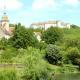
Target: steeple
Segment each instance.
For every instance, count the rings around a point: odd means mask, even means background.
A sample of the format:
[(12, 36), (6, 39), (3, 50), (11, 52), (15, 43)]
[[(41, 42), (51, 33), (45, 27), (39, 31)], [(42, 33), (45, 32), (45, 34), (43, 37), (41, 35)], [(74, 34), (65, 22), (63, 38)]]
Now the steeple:
[(5, 15), (6, 13), (6, 0), (4, 0), (4, 2), (3, 9)]
[(4, 7), (3, 12), (4, 10), (3, 15), (1, 20), (1, 24), (3, 28), (7, 31), (9, 31), (9, 21), (8, 17), (6, 13), (6, 0), (4, 0)]
[(8, 17), (6, 13), (7, 12), (6, 9), (6, 0), (3, 0), (4, 4), (3, 2), (3, 15), (0, 21), (0, 28), (1, 32), (0, 35), (1, 33), (1, 38), (3, 38), (3, 37), (7, 39), (10, 38), (11, 30), (10, 32), (9, 21)]
[(9, 22), (8, 15), (7, 17), (6, 10), (6, 0), (2, 0), (4, 1), (3, 9), (3, 13), (2, 20), (0, 21), (5, 22)]

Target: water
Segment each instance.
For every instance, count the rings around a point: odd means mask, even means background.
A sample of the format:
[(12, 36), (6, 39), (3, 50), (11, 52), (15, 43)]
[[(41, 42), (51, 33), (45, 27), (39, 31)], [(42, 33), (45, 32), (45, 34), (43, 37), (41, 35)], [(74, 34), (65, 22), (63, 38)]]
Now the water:
[(80, 73), (75, 73), (77, 74), (61, 74), (55, 75), (53, 80), (80, 80)]

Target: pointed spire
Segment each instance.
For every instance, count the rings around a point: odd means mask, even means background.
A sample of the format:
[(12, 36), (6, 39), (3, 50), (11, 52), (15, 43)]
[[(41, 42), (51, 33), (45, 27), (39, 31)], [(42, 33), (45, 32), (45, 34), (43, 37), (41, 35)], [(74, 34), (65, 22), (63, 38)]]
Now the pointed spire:
[(4, 11), (4, 14), (6, 14), (6, 0), (4, 0), (4, 9), (3, 7)]
[(6, 15), (5, 11), (4, 14), (5, 15)]

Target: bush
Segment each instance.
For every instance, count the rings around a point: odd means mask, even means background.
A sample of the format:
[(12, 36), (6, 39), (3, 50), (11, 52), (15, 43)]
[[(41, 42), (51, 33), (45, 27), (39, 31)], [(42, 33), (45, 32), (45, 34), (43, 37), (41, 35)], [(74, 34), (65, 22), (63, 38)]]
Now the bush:
[(21, 58), (23, 59), (24, 58), (23, 62), (24, 62), (25, 67), (24, 71), (24, 75), (22, 77), (23, 80), (47, 80), (51, 77), (50, 74), (52, 72), (49, 72), (53, 70), (51, 69), (49, 63), (48, 65), (46, 61), (44, 61), (43, 57), (42, 59), (42, 54), (41, 56), (42, 52), (40, 50), (32, 48), (28, 48), (28, 49), (25, 53), (25, 55)]
[(77, 39), (69, 39), (64, 42), (66, 42), (65, 46), (68, 48), (69, 47), (78, 47), (76, 48), (80, 49), (80, 38), (75, 38)]
[(80, 54), (78, 49), (76, 47), (74, 48), (69, 48), (68, 51), (67, 56), (68, 64), (70, 62), (75, 65), (77, 64), (76, 58), (77, 59), (79, 59), (80, 58)]
[(79, 66), (79, 71), (80, 69), (80, 58), (78, 59), (77, 57), (76, 61), (78, 66)]
[(47, 46), (48, 45), (44, 42), (39, 42), (37, 46), (35, 47), (41, 50), (45, 49), (43, 50), (45, 50)]
[(11, 69), (7, 70), (1, 70), (0, 73), (0, 80), (18, 80), (17, 77), (16, 71), (14, 70), (9, 70)]
[(46, 49), (46, 53), (45, 57), (48, 61), (48, 62), (52, 64), (56, 64), (60, 61), (61, 61), (62, 58), (59, 52), (59, 48), (55, 45), (49, 44)]
[(0, 50), (5, 50), (7, 48), (8, 44), (8, 40), (7, 40), (4, 38), (3, 37), (0, 41)]
[(12, 58), (17, 56), (18, 55), (16, 49), (14, 48), (9, 48), (11, 49), (7, 49), (0, 54), (0, 62), (3, 63), (3, 62), (8, 63), (12, 63), (13, 62)]

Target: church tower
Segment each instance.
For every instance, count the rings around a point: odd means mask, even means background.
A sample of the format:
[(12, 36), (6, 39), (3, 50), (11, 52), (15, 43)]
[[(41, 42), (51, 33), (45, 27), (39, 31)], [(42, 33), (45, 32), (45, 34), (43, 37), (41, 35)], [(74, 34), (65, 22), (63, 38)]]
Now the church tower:
[(9, 32), (9, 21), (8, 17), (6, 13), (7, 12), (6, 9), (6, 0), (3, 0), (4, 3), (3, 7), (4, 5), (3, 11), (4, 11), (1, 21), (2, 28), (3, 28), (7, 31)]
[(2, 27), (8, 31), (9, 31), (9, 20), (7, 15), (6, 14), (5, 12), (2, 17), (1, 22)]
[(6, 7), (5, 0), (4, 1), (4, 8), (3, 12), (4, 10), (3, 15), (0, 21), (0, 39), (3, 38), (9, 39), (11, 35), (11, 30), (9, 26), (9, 21), (8, 17), (6, 13)]

